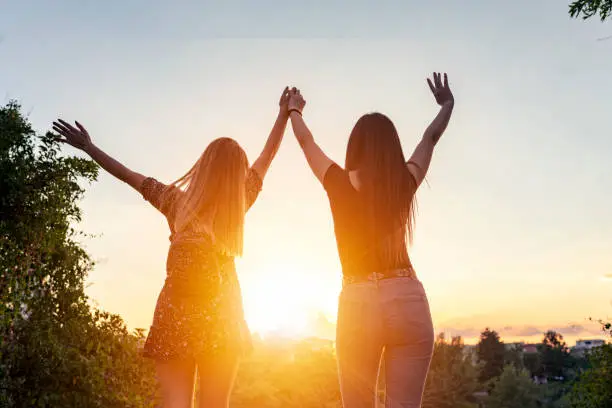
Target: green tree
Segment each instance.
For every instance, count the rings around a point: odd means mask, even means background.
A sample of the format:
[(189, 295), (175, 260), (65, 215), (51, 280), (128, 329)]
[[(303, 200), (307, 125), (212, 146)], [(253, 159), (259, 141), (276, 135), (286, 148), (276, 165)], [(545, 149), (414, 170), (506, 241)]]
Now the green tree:
[(473, 356), (466, 350), (461, 337), (453, 337), (449, 343), (443, 333), (438, 336), (434, 345), (434, 350), (425, 388), (423, 408), (461, 408), (476, 407), (474, 394), (478, 389), (478, 370), (473, 361)]
[(84, 280), (93, 264), (77, 240), (83, 235), (72, 227), (80, 220), (81, 212), (78, 203), (84, 192), (79, 182), (96, 180), (97, 168), (91, 161), (60, 155), (58, 143), (50, 133), (39, 137), (21, 114), (19, 105), (12, 102), (0, 109), (0, 242), (0, 407), (145, 407), (154, 404), (155, 390), (152, 366), (138, 355), (138, 345), (142, 340), (143, 332), (129, 333), (120, 317), (92, 309), (84, 292)]
[[(586, 355), (592, 367), (581, 374), (569, 395), (572, 408), (612, 408), (612, 344), (608, 343), (598, 347)], [(602, 328), (612, 339), (612, 323), (606, 322), (602, 322)]]
[(504, 368), (502, 373), (494, 382), (494, 386), (486, 403), (486, 408), (535, 408), (539, 406), (538, 404), (540, 391), (537, 384), (533, 382), (527, 370), (518, 370), (514, 367), (509, 365)]
[(585, 20), (597, 15), (598, 15), (602, 22), (609, 18), (612, 14), (612, 0), (574, 0), (569, 6), (569, 13), (572, 18), (576, 18), (580, 17)]
[(570, 351), (561, 334), (554, 331), (548, 331), (545, 334), (541, 344), (537, 346), (541, 359), (542, 375), (551, 380), (566, 380), (573, 376), (574, 360), (570, 354)]
[(536, 352), (532, 353), (523, 353), (523, 363), (525, 367), (530, 373), (532, 377), (537, 376), (542, 376), (543, 371), (542, 366), (542, 359), (540, 353)]
[(570, 408), (571, 406), (568, 398), (568, 394), (571, 389), (571, 383), (553, 382), (540, 385), (541, 394), (540, 398), (541, 404), (540, 406), (544, 408)]
[(520, 344), (513, 344), (505, 350), (504, 363), (506, 365), (513, 365), (517, 369), (521, 369), (525, 368), (524, 361), (524, 357), (523, 346)]
[(478, 360), (482, 365), (479, 377), (480, 382), (484, 384), (497, 377), (501, 374), (504, 368), (504, 364), (506, 355), (506, 351), (504, 343), (500, 339), (499, 333), (486, 328), (481, 334), (479, 342), (477, 346), (477, 354)]

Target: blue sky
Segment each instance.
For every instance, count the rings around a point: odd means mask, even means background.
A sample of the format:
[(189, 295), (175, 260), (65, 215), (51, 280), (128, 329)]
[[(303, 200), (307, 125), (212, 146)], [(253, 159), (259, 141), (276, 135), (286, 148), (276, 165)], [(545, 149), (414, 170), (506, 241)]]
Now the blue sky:
[[(304, 2), (0, 1), (0, 93), (5, 101), (18, 98), (36, 128), (45, 131), (58, 115), (85, 123), (97, 144), (136, 170), (170, 183), (188, 169), (209, 141), (222, 135), (236, 138), (254, 161), (275, 118), (278, 94), (285, 84), (299, 85), (308, 102), (305, 115), (317, 139), (332, 157), (342, 162), (350, 129), (360, 114), (377, 109), (394, 119), (408, 155), (437, 109), (424, 80), (431, 71), (447, 71), (457, 100), (454, 118), (436, 153), (428, 180), (419, 193), (419, 215), (412, 254), (420, 277), (428, 289), (436, 326), (467, 335), (487, 325), (506, 329), (506, 336), (523, 336), (538, 329), (586, 324), (584, 318), (611, 316), (612, 281), (604, 277), (612, 273), (612, 172), (610, 128), (612, 77), (612, 41), (596, 41), (612, 33), (612, 24), (569, 19), (565, 1)], [(339, 283), (339, 268), (328, 207), (323, 191), (309, 171), (290, 130), (247, 222), (245, 256), (239, 262), (247, 313), (254, 329), (282, 330), (318, 311), (333, 315)], [(99, 264), (91, 275), (90, 293), (102, 306), (125, 317), (132, 327), (147, 327), (163, 277), (168, 234), (163, 219), (127, 187), (104, 175), (87, 191), (83, 229), (99, 236), (85, 243)], [(315, 294), (295, 295), (301, 287), (309, 287)], [(291, 303), (282, 314), (277, 305)]]

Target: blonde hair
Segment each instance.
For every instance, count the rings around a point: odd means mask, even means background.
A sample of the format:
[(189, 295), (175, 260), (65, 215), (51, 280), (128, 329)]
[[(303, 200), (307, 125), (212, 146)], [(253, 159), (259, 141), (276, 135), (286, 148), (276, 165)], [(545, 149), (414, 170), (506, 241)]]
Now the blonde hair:
[(229, 138), (219, 138), (210, 143), (193, 167), (183, 176), (172, 184), (183, 191), (182, 196), (178, 203), (174, 224), (175, 231), (179, 232), (190, 226), (199, 232), (206, 232), (210, 234), (217, 247), (225, 254), (233, 256), (242, 255), (243, 247), (243, 230), (246, 207), (245, 186), (247, 173), (249, 165), (247, 157), (244, 151), (237, 142)]

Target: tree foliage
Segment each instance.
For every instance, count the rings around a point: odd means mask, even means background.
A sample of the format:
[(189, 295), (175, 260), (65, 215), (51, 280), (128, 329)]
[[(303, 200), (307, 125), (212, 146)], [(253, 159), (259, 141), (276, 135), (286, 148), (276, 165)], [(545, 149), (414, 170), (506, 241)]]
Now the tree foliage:
[(510, 365), (514, 366), (518, 370), (525, 368), (524, 357), (524, 353), (523, 348), (521, 344), (514, 344), (505, 350), (504, 365)]
[[(612, 408), (612, 344), (608, 343), (604, 345), (596, 348), (586, 355), (592, 368), (585, 371), (578, 379), (569, 396), (573, 408)], [(608, 322), (602, 322), (602, 330), (612, 339), (612, 324)]]
[(579, 17), (585, 20), (597, 15), (598, 15), (601, 21), (604, 21), (612, 15), (612, 0), (574, 0), (569, 7), (569, 13), (572, 18), (577, 18)]
[(482, 363), (482, 368), (480, 372), (479, 379), (481, 383), (485, 383), (499, 376), (503, 372), (506, 355), (506, 351), (504, 343), (500, 339), (499, 334), (495, 331), (490, 330), (487, 327), (481, 334), (479, 342), (477, 346), (477, 351), (478, 361)]
[(525, 368), (529, 371), (532, 377), (536, 376), (538, 377), (542, 376), (543, 371), (542, 366), (542, 358), (540, 353), (536, 352), (537, 353), (523, 353), (523, 364)]
[(462, 408), (475, 406), (473, 394), (478, 390), (479, 386), (477, 379), (478, 375), (477, 367), (473, 362), (472, 355), (466, 351), (461, 337), (453, 337), (449, 343), (443, 334), (439, 334), (433, 347), (434, 351), (426, 384), (423, 404), (423, 408)]
[(569, 349), (561, 334), (554, 331), (547, 331), (544, 336), (542, 343), (538, 346), (541, 362), (541, 375), (550, 380), (564, 380), (573, 377), (574, 361)]
[(488, 399), (486, 404), (487, 408), (534, 408), (538, 407), (540, 392), (538, 385), (533, 382), (527, 370), (517, 370), (514, 366), (508, 365), (503, 370), (501, 374), (494, 382), (494, 386)]
[(151, 407), (156, 397), (151, 365), (139, 357), (137, 344), (142, 341), (142, 333), (129, 333), (120, 317), (91, 308), (84, 290), (84, 280), (93, 264), (78, 240), (81, 234), (72, 227), (80, 220), (81, 212), (78, 203), (84, 192), (78, 182), (96, 180), (97, 168), (90, 160), (60, 155), (58, 143), (50, 133), (39, 137), (21, 112), (18, 104), (12, 102), (0, 109), (0, 247), (0, 407)]

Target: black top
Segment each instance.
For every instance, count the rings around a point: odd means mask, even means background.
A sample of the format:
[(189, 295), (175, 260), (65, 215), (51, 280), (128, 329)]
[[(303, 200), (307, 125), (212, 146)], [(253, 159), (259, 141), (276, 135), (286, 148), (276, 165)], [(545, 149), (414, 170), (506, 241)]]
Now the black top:
[(344, 276), (362, 276), (375, 272), (382, 273), (386, 271), (411, 267), (405, 244), (398, 247), (399, 251), (404, 251), (403, 256), (396, 256), (394, 261), (387, 260), (381, 254), (383, 248), (380, 243), (396, 231), (390, 230), (375, 236), (371, 229), (362, 193), (353, 186), (350, 180), (348, 172), (343, 169), (336, 164), (332, 164), (326, 172), (323, 183), (329, 199), (334, 223), (334, 228), (338, 250)]

